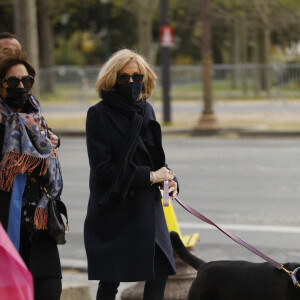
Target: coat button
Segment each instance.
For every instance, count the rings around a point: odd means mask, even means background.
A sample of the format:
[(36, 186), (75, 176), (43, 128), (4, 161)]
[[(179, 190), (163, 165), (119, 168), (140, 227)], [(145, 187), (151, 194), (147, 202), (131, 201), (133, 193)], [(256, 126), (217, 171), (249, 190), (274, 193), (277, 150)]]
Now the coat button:
[(134, 196), (135, 194), (135, 192), (134, 191), (130, 191), (129, 194), (130, 196)]

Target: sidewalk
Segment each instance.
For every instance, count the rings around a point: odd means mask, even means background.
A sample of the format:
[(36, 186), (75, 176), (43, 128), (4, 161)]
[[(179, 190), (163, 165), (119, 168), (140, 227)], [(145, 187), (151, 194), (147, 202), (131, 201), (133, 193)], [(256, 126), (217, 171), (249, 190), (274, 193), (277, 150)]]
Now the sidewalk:
[[(87, 281), (87, 273), (80, 273), (75, 270), (63, 270), (63, 292), (60, 300), (95, 300), (98, 286), (98, 281)], [(136, 283), (121, 283), (118, 289), (118, 293), (115, 300), (121, 300), (121, 295), (124, 290), (129, 287)], [(74, 291), (76, 296), (68, 296), (68, 294), (70, 289), (74, 289)], [(79, 289), (81, 294), (78, 293), (78, 287), (82, 288)], [(77, 296), (79, 298), (74, 298)], [(84, 290), (82, 287), (85, 287)]]
[[(98, 286), (98, 281), (89, 281), (87, 273), (87, 262), (82, 260), (61, 259), (62, 268), (63, 272), (62, 276), (63, 276), (62, 282), (63, 290), (61, 300), (95, 300)], [(136, 283), (121, 283), (118, 289), (116, 300), (121, 300), (121, 295), (123, 290), (135, 284)]]
[[(220, 129), (216, 134), (224, 136), (234, 136), (238, 137), (249, 136), (269, 136), (273, 137), (284, 136), (300, 136), (300, 101), (294, 100), (288, 100), (284, 101), (276, 100), (229, 100), (227, 101), (219, 101), (214, 104), (214, 110)], [(89, 102), (68, 102), (66, 103), (42, 103), (42, 105), (47, 122), (52, 129), (62, 135), (85, 135), (85, 121), (87, 109), (95, 103)], [(163, 123), (162, 103), (156, 102), (152, 103), (156, 114), (157, 120), (161, 123), (163, 134), (190, 134), (193, 129), (198, 124), (201, 114), (203, 103), (200, 101), (173, 101), (171, 105), (171, 124), (167, 125)]]

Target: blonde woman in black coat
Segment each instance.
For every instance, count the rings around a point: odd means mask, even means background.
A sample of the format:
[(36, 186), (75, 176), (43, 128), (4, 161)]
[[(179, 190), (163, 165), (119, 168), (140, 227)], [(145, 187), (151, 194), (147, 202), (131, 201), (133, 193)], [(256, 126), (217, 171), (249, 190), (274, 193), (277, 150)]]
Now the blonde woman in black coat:
[(146, 101), (151, 95), (155, 87), (156, 76), (147, 63), (140, 55), (130, 50), (124, 49), (113, 54), (100, 71), (96, 85), (96, 90), (102, 100), (88, 110), (86, 127), (87, 145), (90, 167), (90, 195), (84, 231), (85, 244), (88, 261), (88, 274), (90, 280), (100, 280), (97, 295), (97, 300), (114, 299), (120, 282), (146, 281), (144, 292), (144, 300), (163, 300), (165, 287), (168, 275), (175, 274), (175, 265), (168, 231), (162, 206), (160, 189), (164, 180), (170, 180), (170, 195), (174, 198), (178, 191), (177, 180), (166, 164), (164, 151), (162, 145), (160, 124), (156, 121), (152, 106)]

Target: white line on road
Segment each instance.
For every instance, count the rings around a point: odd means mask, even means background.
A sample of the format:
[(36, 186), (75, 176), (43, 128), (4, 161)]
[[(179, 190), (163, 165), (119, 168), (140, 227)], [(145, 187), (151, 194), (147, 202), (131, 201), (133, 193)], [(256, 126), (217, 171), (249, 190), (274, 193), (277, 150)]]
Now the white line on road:
[[(287, 233), (300, 233), (300, 227), (295, 226), (291, 226), (269, 225), (260, 225), (240, 224), (216, 224), (219, 226), (225, 229), (229, 230), (238, 231), (259, 232), (266, 232)], [(206, 224), (188, 223), (183, 222), (178, 224), (180, 228), (191, 229), (202, 229), (207, 230), (216, 229), (214, 226)]]

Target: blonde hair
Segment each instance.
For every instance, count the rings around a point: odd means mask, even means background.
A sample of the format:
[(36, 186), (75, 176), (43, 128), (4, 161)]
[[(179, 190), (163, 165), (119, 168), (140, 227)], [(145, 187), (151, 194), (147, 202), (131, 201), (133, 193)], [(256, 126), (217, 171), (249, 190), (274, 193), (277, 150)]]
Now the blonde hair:
[(122, 49), (113, 54), (105, 64), (101, 67), (95, 86), (95, 90), (101, 98), (101, 89), (108, 91), (115, 90), (115, 86), (118, 72), (127, 64), (130, 62), (136, 62), (142, 74), (144, 74), (142, 92), (139, 98), (149, 98), (152, 94), (153, 90), (155, 89), (157, 76), (150, 67), (143, 57), (132, 50), (126, 49)]

